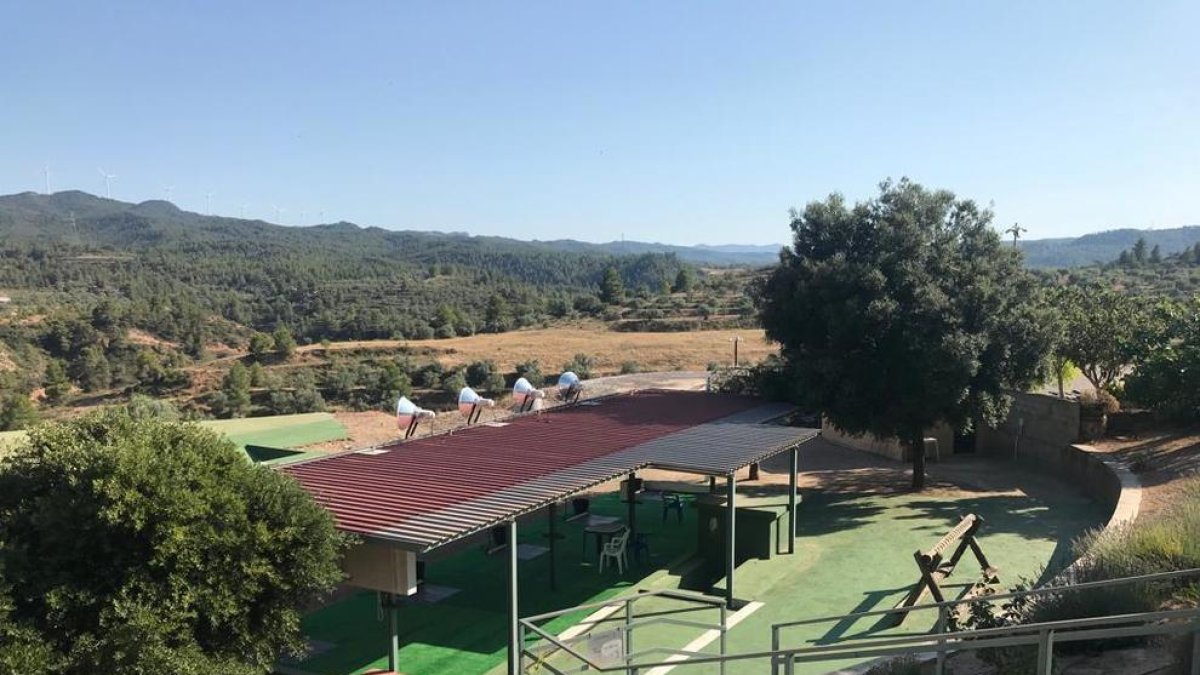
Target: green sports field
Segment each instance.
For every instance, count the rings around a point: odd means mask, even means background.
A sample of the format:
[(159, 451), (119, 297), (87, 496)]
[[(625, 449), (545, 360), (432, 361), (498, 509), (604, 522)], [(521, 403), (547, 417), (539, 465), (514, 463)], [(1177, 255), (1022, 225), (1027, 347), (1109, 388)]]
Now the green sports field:
[[(201, 425), (222, 434), (243, 448), (248, 445), (266, 446), (276, 448), (297, 448), (313, 444), (345, 439), (349, 436), (344, 426), (330, 413), (308, 413), (304, 414), (226, 420), (204, 421)], [(297, 456), (292, 461), (301, 457)]]
[[(225, 436), (244, 449), (248, 445), (257, 445), (278, 448), (297, 448), (313, 444), (348, 438), (346, 428), (331, 413), (309, 413), (304, 414), (225, 420), (202, 421), (201, 425)], [(0, 456), (25, 438), (26, 432), (22, 431), (0, 432)], [(281, 461), (294, 461), (308, 457), (310, 453), (302, 453)]]

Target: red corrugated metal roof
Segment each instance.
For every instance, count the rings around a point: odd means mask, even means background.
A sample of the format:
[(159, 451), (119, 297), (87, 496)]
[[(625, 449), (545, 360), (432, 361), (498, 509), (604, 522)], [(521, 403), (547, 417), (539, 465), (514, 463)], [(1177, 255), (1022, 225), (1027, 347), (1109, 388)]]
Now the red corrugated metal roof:
[(607, 398), (598, 405), (579, 405), (513, 419), (505, 426), (478, 425), (449, 434), (430, 437), (391, 446), (380, 454), (345, 453), (281, 468), (296, 479), (335, 516), (339, 529), (366, 534), (377, 533), (411, 518), (484, 496), (681, 430), (759, 406), (762, 402), (743, 397), (693, 392), (650, 391)]

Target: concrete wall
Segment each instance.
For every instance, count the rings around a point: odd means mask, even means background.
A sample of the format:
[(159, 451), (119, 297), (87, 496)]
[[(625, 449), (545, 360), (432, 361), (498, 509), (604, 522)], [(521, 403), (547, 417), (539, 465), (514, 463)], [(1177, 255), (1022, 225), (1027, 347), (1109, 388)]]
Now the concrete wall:
[[(822, 417), (822, 435), (824, 439), (839, 445), (889, 458), (898, 461), (910, 461), (911, 457), (907, 444), (896, 438), (880, 438), (870, 434), (860, 435), (852, 435), (831, 424), (828, 419)], [(937, 438), (940, 457), (948, 457), (954, 453), (954, 432), (948, 425), (940, 425), (926, 433), (927, 437)], [(933, 457), (931, 449), (929, 457)]]
[(1008, 418), (994, 430), (982, 425), (976, 432), (976, 449), (978, 453), (1013, 458), (1034, 460), (1059, 461), (1062, 450), (1067, 446), (1079, 440), (1080, 416), (1079, 403), (1044, 394), (1016, 394)]

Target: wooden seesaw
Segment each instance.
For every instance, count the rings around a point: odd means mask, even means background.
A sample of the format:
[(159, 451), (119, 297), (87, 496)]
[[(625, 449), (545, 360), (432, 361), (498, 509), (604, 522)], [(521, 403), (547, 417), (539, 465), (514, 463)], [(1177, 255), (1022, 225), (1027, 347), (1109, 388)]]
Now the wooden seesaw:
[[(931, 594), (936, 602), (942, 602), (946, 600), (941, 588), (941, 583), (952, 574), (964, 553), (970, 549), (979, 563), (982, 575), (982, 583), (993, 584), (998, 582), (998, 569), (990, 565), (975, 537), (984, 523), (982, 518), (974, 514), (969, 514), (927, 551), (916, 551), (913, 555), (921, 576), (905, 599), (895, 607), (895, 611), (888, 615), (885, 621), (889, 626), (899, 626), (911, 612), (906, 610), (919, 604), (927, 594)], [(957, 541), (957, 546), (948, 560), (944, 559), (944, 552)]]

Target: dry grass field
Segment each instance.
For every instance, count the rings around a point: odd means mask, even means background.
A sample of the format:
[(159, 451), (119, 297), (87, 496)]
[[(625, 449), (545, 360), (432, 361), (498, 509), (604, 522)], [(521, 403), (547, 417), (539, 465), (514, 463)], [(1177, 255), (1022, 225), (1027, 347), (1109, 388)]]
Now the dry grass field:
[[(703, 370), (709, 362), (732, 363), (733, 337), (740, 336), (739, 361), (752, 364), (777, 351), (775, 346), (767, 343), (762, 329), (749, 329), (656, 333), (629, 333), (612, 331), (600, 324), (581, 324), (438, 340), (345, 342), (331, 343), (327, 351), (402, 349), (434, 358), (449, 367), (484, 359), (492, 359), (502, 371), (512, 371), (516, 364), (533, 359), (540, 361), (544, 372), (552, 372), (581, 352), (596, 359), (595, 375), (618, 373), (623, 362), (634, 361), (644, 371)], [(326, 351), (320, 344), (300, 348), (301, 354)]]

